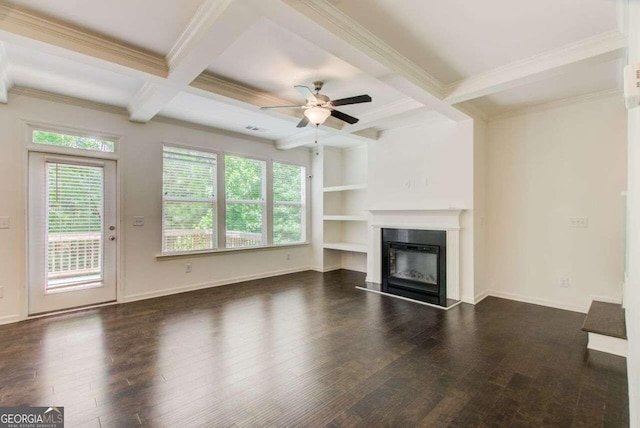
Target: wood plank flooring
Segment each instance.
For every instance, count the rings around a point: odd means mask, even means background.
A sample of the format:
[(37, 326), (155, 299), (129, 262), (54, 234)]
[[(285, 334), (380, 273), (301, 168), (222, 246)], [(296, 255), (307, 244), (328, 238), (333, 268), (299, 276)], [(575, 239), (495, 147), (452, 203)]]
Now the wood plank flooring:
[(0, 405), (64, 405), (67, 426), (108, 427), (149, 426), (175, 427), (218, 426), (302, 426), (307, 427), (446, 426), (559, 426), (628, 427), (626, 359), (586, 349), (587, 334), (580, 330), (585, 315), (489, 297), (477, 306), (463, 304), (447, 311), (354, 289), (365, 281), (362, 274), (346, 271), (324, 273), (306, 272), (138, 302), (0, 326)]

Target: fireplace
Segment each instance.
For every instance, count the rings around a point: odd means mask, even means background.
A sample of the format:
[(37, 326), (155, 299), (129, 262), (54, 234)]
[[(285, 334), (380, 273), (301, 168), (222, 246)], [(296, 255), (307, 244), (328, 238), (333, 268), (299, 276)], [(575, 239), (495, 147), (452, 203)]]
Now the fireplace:
[(382, 228), (382, 291), (388, 293), (447, 307), (446, 260), (446, 231)]

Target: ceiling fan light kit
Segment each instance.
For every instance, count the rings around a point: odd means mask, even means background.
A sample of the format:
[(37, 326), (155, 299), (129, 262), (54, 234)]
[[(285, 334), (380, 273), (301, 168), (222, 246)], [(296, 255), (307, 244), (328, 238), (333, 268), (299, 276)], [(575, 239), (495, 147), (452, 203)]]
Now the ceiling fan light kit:
[(305, 110), (304, 114), (312, 124), (316, 125), (320, 125), (324, 123), (331, 114), (331, 110), (327, 108), (316, 106), (317, 107), (312, 107)]
[(305, 99), (306, 103), (300, 106), (275, 106), (261, 107), (261, 109), (295, 108), (298, 107), (304, 109), (304, 116), (297, 126), (300, 128), (305, 127), (310, 123), (318, 126), (322, 124), (331, 116), (336, 118), (349, 124), (355, 124), (359, 119), (334, 109), (338, 106), (371, 102), (372, 98), (368, 95), (363, 95), (345, 98), (332, 101), (328, 96), (320, 93), (324, 84), (321, 80), (313, 82), (315, 93), (308, 87), (303, 85), (296, 85), (295, 88), (301, 96)]

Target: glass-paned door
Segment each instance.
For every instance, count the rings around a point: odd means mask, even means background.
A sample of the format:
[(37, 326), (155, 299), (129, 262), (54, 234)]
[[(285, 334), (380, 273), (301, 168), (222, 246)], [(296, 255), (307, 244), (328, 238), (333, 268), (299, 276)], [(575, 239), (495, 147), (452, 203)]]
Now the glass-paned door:
[(56, 156), (39, 153), (30, 153), (29, 165), (29, 314), (35, 314), (112, 301), (116, 299), (116, 170), (115, 161)]

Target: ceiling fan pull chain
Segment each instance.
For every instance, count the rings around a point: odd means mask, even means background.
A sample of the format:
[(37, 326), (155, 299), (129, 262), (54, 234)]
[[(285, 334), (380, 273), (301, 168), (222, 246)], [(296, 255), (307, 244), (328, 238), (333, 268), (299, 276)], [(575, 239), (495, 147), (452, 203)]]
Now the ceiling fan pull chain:
[(317, 157), (319, 154), (318, 137), (318, 130), (319, 126), (320, 125), (316, 124), (315, 136), (316, 154)]

